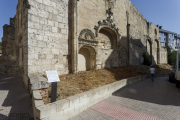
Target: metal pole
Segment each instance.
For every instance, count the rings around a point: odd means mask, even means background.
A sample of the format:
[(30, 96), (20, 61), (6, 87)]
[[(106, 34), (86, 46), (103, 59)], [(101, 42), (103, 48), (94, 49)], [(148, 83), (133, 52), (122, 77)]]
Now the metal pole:
[(51, 89), (51, 103), (55, 102), (56, 101), (57, 91), (57, 82), (52, 82)]

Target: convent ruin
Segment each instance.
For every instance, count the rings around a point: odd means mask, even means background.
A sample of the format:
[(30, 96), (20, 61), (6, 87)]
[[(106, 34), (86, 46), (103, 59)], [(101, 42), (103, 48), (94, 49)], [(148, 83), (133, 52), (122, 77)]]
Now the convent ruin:
[(120, 66), (137, 65), (141, 64), (141, 58), (144, 51), (150, 56), (153, 64), (167, 63), (167, 51), (160, 46), (159, 33), (158, 27), (152, 23), (148, 22), (143, 16), (129, 0), (19, 0), (15, 17), (10, 19), (10, 25), (6, 25), (3, 27), (4, 31), (4, 35), (2, 39), (3, 45), (3, 52), (1, 57), (5, 56), (18, 62), (19, 67), (23, 68), (23, 77), (25, 86), (28, 87), (28, 78), (30, 74), (37, 74), (35, 73), (43, 74), (47, 71), (53, 70), (57, 70), (59, 75), (71, 73), (76, 73), (79, 71), (83, 71), (96, 69), (120, 67)]

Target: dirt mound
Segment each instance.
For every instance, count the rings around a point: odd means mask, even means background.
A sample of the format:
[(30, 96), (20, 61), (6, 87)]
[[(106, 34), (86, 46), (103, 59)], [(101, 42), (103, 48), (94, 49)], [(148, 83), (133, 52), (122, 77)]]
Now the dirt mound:
[(173, 70), (172, 66), (168, 64), (159, 64), (154, 66), (156, 70), (155, 73), (158, 74), (168, 74), (172, 72)]
[[(80, 72), (77, 74), (73, 74), (63, 75), (59, 76), (61, 81), (59, 83), (58, 81), (57, 96), (57, 100), (63, 99), (76, 94), (91, 90), (92, 89), (96, 88), (118, 81), (122, 79), (144, 75), (150, 72), (149, 69), (151, 68), (148, 66), (142, 65), (138, 65), (136, 66), (129, 66), (116, 68), (110, 69), (104, 69), (88, 71)], [(168, 74), (172, 71), (172, 67), (170, 65), (166, 64), (161, 64), (163, 65), (156, 65), (154, 66), (156, 70), (156, 74)], [(49, 103), (50, 102), (51, 90), (51, 84), (49, 88), (48, 87), (49, 96), (48, 98), (44, 98), (43, 100), (45, 104)]]

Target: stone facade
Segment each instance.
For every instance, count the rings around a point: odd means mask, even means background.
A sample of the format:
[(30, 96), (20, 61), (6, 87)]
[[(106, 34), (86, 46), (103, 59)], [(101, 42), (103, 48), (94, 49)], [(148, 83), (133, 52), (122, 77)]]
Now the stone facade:
[(3, 31), (2, 44), (2, 56), (4, 57), (8, 57), (8, 58), (13, 60), (17, 59), (14, 57), (16, 57), (15, 52), (14, 50), (16, 49), (15, 44), (15, 18), (10, 18), (10, 25), (5, 24), (3, 27)]
[(167, 51), (161, 48), (159, 40), (159, 28), (152, 23), (148, 22), (129, 0), (63, 0), (19, 0), (15, 17), (15, 27), (16, 59), (20, 66), (24, 67), (24, 81), (26, 88), (28, 85), (28, 76), (35, 73), (44, 74), (48, 70), (57, 70), (59, 75), (63, 74), (74, 73), (81, 71), (96, 69), (109, 68), (131, 65), (137, 65), (141, 64), (141, 57), (143, 52), (147, 52), (151, 58), (152, 64), (167, 63)]

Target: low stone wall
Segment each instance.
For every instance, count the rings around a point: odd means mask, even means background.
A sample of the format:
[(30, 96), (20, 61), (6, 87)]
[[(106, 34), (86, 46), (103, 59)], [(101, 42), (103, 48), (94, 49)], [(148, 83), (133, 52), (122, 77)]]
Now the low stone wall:
[[(144, 75), (142, 76), (134, 77), (126, 79), (121, 80), (104, 86), (85, 92), (69, 97), (65, 99), (60, 100), (53, 103), (50, 103), (46, 105), (45, 106), (42, 100), (42, 96), (40, 94), (40, 90), (33, 90), (33, 95), (32, 99), (34, 115), (34, 119), (37, 120), (66, 120), (80, 113), (85, 110), (89, 107), (92, 106), (97, 103), (104, 99), (105, 99), (112, 95), (112, 93), (123, 87), (134, 83), (145, 79), (151, 76), (149, 75)], [(166, 75), (156, 75), (159, 76), (168, 76)]]

